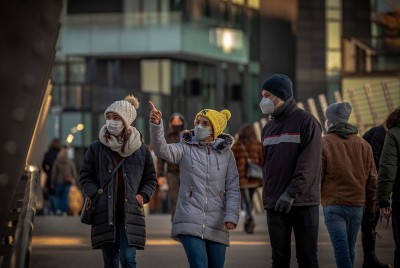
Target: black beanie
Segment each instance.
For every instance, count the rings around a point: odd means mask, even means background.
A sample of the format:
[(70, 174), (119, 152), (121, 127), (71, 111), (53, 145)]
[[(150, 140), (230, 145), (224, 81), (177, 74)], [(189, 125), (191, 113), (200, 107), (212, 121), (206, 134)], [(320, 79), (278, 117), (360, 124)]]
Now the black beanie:
[(274, 74), (265, 80), (262, 85), (262, 90), (266, 90), (272, 94), (285, 101), (292, 97), (293, 97), (292, 83), (289, 77), (283, 74)]

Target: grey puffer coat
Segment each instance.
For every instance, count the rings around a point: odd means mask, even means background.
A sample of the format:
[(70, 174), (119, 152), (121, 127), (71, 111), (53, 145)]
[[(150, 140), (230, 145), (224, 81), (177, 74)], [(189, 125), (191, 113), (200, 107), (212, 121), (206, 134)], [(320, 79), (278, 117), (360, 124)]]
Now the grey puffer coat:
[(151, 141), (156, 155), (172, 163), (179, 164), (180, 170), (180, 187), (178, 197), (176, 210), (173, 221), (171, 237), (179, 241), (179, 235), (190, 235), (198, 237), (227, 245), (229, 245), (229, 232), (224, 226), (224, 222), (230, 222), (237, 225), (239, 220), (240, 199), (239, 178), (235, 159), (230, 148), (232, 144), (233, 138), (227, 134), (222, 134), (212, 143), (208, 145), (200, 141), (193, 141), (193, 131), (184, 131), (181, 135), (181, 142), (177, 143), (167, 144), (164, 137), (162, 120), (160, 125), (150, 124)]
[[(139, 194), (143, 197), (145, 203), (149, 202), (155, 190), (157, 182), (153, 160), (150, 152), (146, 145), (142, 144), (134, 153), (125, 158), (124, 162), (121, 167), (123, 172), (125, 187), (125, 208), (124, 223), (129, 245), (134, 246), (138, 249), (143, 249), (145, 245), (146, 235), (144, 213), (143, 207), (139, 205), (136, 199), (136, 195)], [(116, 164), (114, 162), (114, 152), (109, 148), (96, 140), (89, 148), (86, 153), (83, 165), (81, 169), (79, 182), (82, 189), (87, 196), (92, 198), (100, 187), (106, 180)], [(116, 234), (115, 221), (117, 190), (117, 178), (118, 174), (115, 174), (113, 179), (107, 186), (104, 192), (96, 205), (94, 219), (91, 230), (92, 248), (100, 248), (103, 243), (115, 241)]]

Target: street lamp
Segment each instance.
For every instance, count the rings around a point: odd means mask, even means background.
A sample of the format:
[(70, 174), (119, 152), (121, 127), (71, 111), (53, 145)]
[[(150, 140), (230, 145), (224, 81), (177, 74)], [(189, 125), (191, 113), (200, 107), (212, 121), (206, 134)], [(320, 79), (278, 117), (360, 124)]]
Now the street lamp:
[(74, 138), (74, 134), (76, 134), (78, 132), (83, 130), (84, 128), (84, 124), (80, 123), (75, 126), (71, 128), (70, 132), (67, 137), (66, 140), (66, 144), (69, 148), (70, 147)]

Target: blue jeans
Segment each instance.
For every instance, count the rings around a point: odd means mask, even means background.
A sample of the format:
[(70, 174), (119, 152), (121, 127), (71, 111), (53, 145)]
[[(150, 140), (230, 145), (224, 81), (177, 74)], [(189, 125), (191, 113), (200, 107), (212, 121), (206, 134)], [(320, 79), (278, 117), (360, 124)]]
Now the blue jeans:
[(126, 234), (125, 226), (122, 222), (115, 227), (117, 228), (116, 233), (116, 241), (114, 242), (105, 243), (102, 247), (104, 266), (104, 268), (118, 268), (120, 261), (123, 268), (136, 268), (136, 247), (129, 246)]
[(242, 200), (244, 204), (246, 213), (246, 220), (253, 220), (252, 209), (253, 211), (253, 198), (254, 194), (257, 189), (258, 188), (243, 188), (245, 189), (241, 189), (241, 194)]
[(186, 253), (190, 267), (193, 268), (220, 268), (224, 267), (225, 256), (226, 250), (226, 245), (208, 240), (202, 239), (198, 237), (194, 236), (186, 235), (180, 235), (179, 238), (182, 243)]
[(71, 185), (62, 183), (57, 185), (56, 186), (56, 201), (55, 203), (56, 207), (56, 211), (58, 210), (59, 212), (64, 213), (68, 213), (69, 208), (68, 201), (68, 196)]
[(290, 268), (291, 250), (291, 235), (293, 229), (296, 245), (296, 254), (298, 266), (300, 268), (318, 268), (317, 249), (319, 222), (319, 206), (292, 206), (290, 212), (286, 214), (269, 209), (267, 211), (267, 219), (268, 229), (272, 250), (272, 268)]
[(353, 268), (355, 252), (355, 245), (362, 220), (363, 212), (363, 207), (345, 206), (339, 205), (341, 206), (324, 206), (323, 209), (325, 224), (330, 235), (330, 237), (334, 250), (337, 268)]

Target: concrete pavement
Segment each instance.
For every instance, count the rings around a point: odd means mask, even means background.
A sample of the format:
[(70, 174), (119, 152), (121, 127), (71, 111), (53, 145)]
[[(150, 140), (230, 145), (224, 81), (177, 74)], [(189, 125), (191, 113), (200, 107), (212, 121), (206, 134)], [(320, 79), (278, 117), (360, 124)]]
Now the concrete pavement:
[[(90, 244), (90, 226), (81, 224), (78, 217), (36, 216), (32, 242), (32, 249), (30, 263), (30, 268), (102, 267), (102, 256), (100, 250), (92, 250)], [(163, 214), (151, 214), (146, 217), (147, 229), (147, 243), (145, 251), (138, 251), (137, 261), (139, 267), (151, 268), (156, 267), (170, 267), (179, 268), (188, 267), (184, 251), (181, 245), (169, 238), (171, 224), (169, 215)], [(255, 233), (250, 235), (243, 232), (243, 218), (241, 218), (239, 228), (231, 232), (231, 245), (227, 250), (225, 268), (248, 267), (256, 268), (271, 267), (271, 251), (267, 229), (265, 213), (256, 215)], [(318, 257), (321, 268), (332, 268), (336, 267), (331, 243), (321, 213), (320, 220), (319, 247)], [(382, 261), (392, 262), (394, 245), (390, 230), (379, 226), (378, 231), (381, 237), (377, 239), (377, 255)], [(356, 250), (356, 258), (355, 267), (359, 268), (362, 264), (362, 250), (359, 237)], [(293, 239), (292, 240), (292, 258), (291, 267), (297, 267)]]

